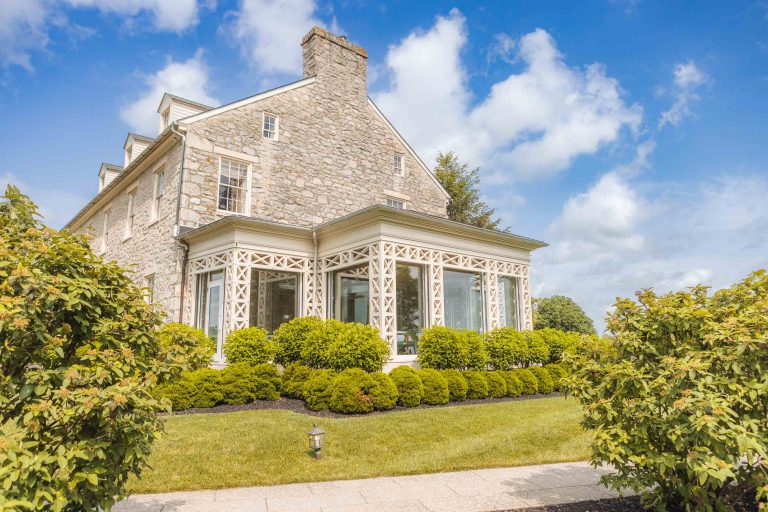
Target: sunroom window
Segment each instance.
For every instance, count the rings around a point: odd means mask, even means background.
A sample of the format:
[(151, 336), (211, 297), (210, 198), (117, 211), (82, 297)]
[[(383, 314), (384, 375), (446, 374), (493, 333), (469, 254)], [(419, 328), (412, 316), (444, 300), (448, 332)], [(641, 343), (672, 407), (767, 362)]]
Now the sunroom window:
[(398, 262), (396, 266), (396, 308), (397, 330), (397, 355), (413, 355), (417, 353), (417, 341), (424, 326), (424, 266)]
[(519, 320), (518, 283), (518, 278), (510, 276), (499, 276), (499, 290), (500, 310), (501, 316), (500, 321), (500, 325), (520, 329)]
[(299, 288), (299, 275), (295, 273), (253, 269), (251, 273), (250, 296), (249, 325), (266, 329), (270, 334), (282, 324), (296, 317), (298, 312)]
[(369, 323), (369, 287), (368, 264), (343, 269), (332, 273), (332, 294), (331, 301), (333, 305), (333, 318), (344, 322)]
[(208, 337), (216, 342), (216, 360), (223, 361), (223, 347), (222, 330), (224, 306), (224, 284), (225, 274), (223, 270), (217, 270), (197, 275), (195, 325), (206, 333)]
[(460, 329), (468, 329), (483, 332), (484, 328), (484, 312), (485, 306), (482, 275), (478, 273), (448, 270), (444, 270), (443, 276), (444, 296), (445, 326)]

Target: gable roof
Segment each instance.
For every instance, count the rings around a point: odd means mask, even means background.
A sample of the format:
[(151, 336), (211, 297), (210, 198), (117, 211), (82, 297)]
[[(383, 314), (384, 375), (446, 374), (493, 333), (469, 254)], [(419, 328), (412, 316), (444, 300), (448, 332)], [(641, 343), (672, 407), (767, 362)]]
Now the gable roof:
[(175, 100), (206, 111), (214, 109), (213, 107), (169, 93), (165, 92), (157, 109), (157, 113), (161, 113), (161, 111), (165, 109), (163, 107), (171, 100)]

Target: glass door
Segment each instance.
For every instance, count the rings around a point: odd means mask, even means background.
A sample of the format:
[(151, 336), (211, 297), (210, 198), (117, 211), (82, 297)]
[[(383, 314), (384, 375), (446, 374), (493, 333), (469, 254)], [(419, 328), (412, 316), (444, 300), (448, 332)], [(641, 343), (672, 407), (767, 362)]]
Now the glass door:
[(224, 297), (224, 271), (221, 270), (203, 274), (198, 277), (198, 284), (197, 323), (197, 327), (202, 329), (216, 344), (216, 361), (223, 361), (223, 356), (222, 349), (223, 345), (222, 332)]

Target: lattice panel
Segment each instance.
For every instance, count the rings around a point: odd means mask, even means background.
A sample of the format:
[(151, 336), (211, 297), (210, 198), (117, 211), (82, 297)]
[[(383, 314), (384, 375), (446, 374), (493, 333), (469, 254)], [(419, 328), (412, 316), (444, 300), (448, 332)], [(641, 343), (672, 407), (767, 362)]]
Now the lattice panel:
[(381, 273), (380, 277), (381, 281), (380, 289), (381, 313), (382, 318), (381, 323), (382, 337), (390, 341), (392, 350), (396, 352), (396, 293), (395, 289), (396, 283), (396, 262), (395, 255), (396, 249), (395, 245), (391, 243), (383, 242), (380, 249)]
[(494, 262), (491, 262), (489, 270), (486, 276), (487, 299), (488, 305), (488, 318), (489, 328), (493, 329), (499, 326), (501, 322), (500, 301), (500, 290), (499, 286), (498, 275), (496, 271)]
[(237, 249), (233, 251), (232, 266), (228, 277), (229, 281), (225, 286), (230, 290), (229, 297), (229, 307), (225, 309), (229, 312), (230, 316), (225, 322), (230, 331), (248, 327), (249, 322), (250, 292), (251, 262), (253, 254), (244, 250)]
[(529, 279), (526, 274), (526, 277), (521, 278), (521, 281), (523, 293), (523, 303), (524, 305), (523, 310), (524, 316), (523, 320), (524, 330), (533, 330), (532, 315), (532, 304), (530, 292), (530, 286)]
[(321, 259), (320, 264), (321, 269), (325, 272), (352, 265), (367, 262), (370, 256), (370, 246), (364, 246), (362, 247), (356, 248), (344, 251)]
[(381, 250), (381, 242), (370, 244), (369, 251), (370, 256), (368, 265), (369, 283), (369, 320), (372, 327), (382, 330), (381, 318), (382, 298), (382, 281), (381, 277), (382, 271), (382, 264), (380, 256)]
[[(194, 311), (195, 306), (196, 274), (198, 274), (221, 269), (225, 269), (225, 279), (228, 279), (229, 268), (232, 256), (230, 251), (226, 251), (188, 261), (187, 281), (187, 285), (185, 289), (185, 316), (186, 320), (190, 325), (195, 323)], [(228, 299), (226, 287), (224, 300)], [(228, 311), (225, 308), (225, 317)]]
[(443, 275), (442, 258), (441, 253), (433, 252), (429, 265), (429, 274), (430, 280), (429, 284), (430, 296), (430, 309), (428, 313), (430, 320), (428, 325), (444, 325), (444, 310), (443, 303), (444, 299), (443, 286)]

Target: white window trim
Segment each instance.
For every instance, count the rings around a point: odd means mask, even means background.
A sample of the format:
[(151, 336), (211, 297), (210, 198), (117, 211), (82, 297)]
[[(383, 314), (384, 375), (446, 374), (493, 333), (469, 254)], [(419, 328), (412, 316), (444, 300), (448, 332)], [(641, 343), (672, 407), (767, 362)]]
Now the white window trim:
[(109, 233), (109, 226), (111, 219), (112, 207), (111, 203), (102, 210), (102, 228), (100, 249), (98, 254), (101, 255), (105, 254), (107, 250), (107, 240)]
[(146, 289), (145, 294), (145, 301), (150, 304), (154, 304), (156, 284), (156, 273), (150, 273), (145, 276), (144, 280), (144, 284)]
[[(394, 208), (403, 210), (407, 210), (407, 202), (404, 198), (400, 197), (389, 196), (385, 196), (385, 205), (391, 208)], [(402, 208), (398, 208), (397, 206), (393, 206), (389, 204), (390, 201), (402, 203)]]
[(161, 205), (157, 201), (157, 196), (160, 173), (163, 173), (163, 188), (162, 195), (164, 198), (166, 183), (167, 180), (165, 174), (165, 163), (157, 166), (153, 171), (153, 176), (151, 197), (150, 210), (150, 221), (149, 226), (159, 221), (159, 212)]
[[(405, 161), (405, 157), (403, 153), (395, 152), (393, 155), (392, 164), (396, 175), (401, 176), (406, 176)], [(395, 161), (398, 156), (400, 157), (400, 169), (397, 169), (397, 166), (395, 165)]]
[[(279, 139), (279, 131), (280, 117), (277, 115), (270, 112), (264, 111), (262, 114), (262, 139), (277, 142)], [(266, 116), (274, 117), (275, 120), (274, 137), (270, 138), (264, 136), (264, 125), (266, 120)]]
[[(127, 204), (126, 205), (126, 215), (124, 236), (124, 240), (131, 238), (133, 233), (133, 230), (130, 224), (131, 213), (133, 213), (134, 223), (133, 229), (135, 227), (137, 209), (136, 208), (138, 183), (127, 190), (126, 195)], [(134, 200), (131, 200), (132, 196)]]
[[(218, 155), (218, 169), (217, 173), (215, 202), (216, 206), (216, 213), (223, 215), (236, 215), (251, 216), (251, 198), (252, 186), (251, 182), (252, 174), (252, 163), (245, 160), (224, 155)], [(219, 193), (222, 159), (226, 159), (242, 163), (246, 165), (246, 194), (244, 206), (244, 211), (240, 213), (221, 209), (219, 207)]]

